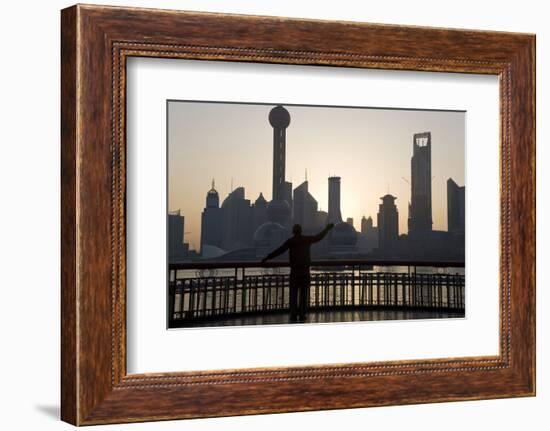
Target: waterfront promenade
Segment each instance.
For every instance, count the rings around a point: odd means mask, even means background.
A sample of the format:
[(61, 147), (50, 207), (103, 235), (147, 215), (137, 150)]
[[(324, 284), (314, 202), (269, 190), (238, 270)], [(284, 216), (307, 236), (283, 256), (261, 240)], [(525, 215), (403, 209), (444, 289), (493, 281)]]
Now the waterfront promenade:
[[(401, 261), (334, 260), (312, 262), (311, 281), (309, 293), (309, 316), (305, 323), (320, 323), (367, 320), (387, 320), (429, 318), (463, 317), (465, 305), (465, 287), (464, 264), (460, 262), (423, 262)], [(190, 327), (288, 323), (289, 305), (289, 287), (288, 264), (284, 262), (275, 262), (264, 265), (256, 262), (191, 262), (170, 265), (169, 271), (168, 314), (169, 328)]]

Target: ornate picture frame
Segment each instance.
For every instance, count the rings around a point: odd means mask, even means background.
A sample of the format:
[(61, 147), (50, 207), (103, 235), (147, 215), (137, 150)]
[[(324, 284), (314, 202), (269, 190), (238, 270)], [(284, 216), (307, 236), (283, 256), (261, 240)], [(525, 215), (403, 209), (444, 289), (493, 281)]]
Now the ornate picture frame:
[[(61, 11), (61, 110), (62, 228), (61, 419), (78, 426), (82, 425), (298, 411), (527, 396), (535, 395), (535, 35), (523, 34), (279, 18), (82, 5), (77, 5)], [(144, 57), (329, 66), (374, 69), (468, 73), (498, 75), (500, 88), (500, 219), (494, 222), (500, 224), (500, 310), (499, 355), (493, 356), (263, 368), (127, 374), (126, 365), (126, 59)]]

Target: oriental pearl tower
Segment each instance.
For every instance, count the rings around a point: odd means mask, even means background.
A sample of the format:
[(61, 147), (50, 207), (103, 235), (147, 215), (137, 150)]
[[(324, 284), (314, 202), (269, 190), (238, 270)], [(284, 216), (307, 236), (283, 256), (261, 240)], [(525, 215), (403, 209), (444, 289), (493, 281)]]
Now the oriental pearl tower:
[(280, 245), (288, 235), (288, 231), (291, 217), (291, 184), (285, 181), (286, 128), (290, 125), (290, 114), (283, 106), (279, 105), (271, 110), (269, 114), (269, 121), (273, 129), (273, 169), (272, 198), (267, 207), (267, 222), (258, 227), (254, 235), (254, 241), (258, 256), (262, 256), (274, 247)]
[(269, 114), (269, 121), (273, 129), (273, 170), (272, 193), (272, 200), (268, 207), (268, 220), (278, 223), (284, 226), (288, 224), (291, 214), (290, 199), (291, 201), (291, 187), (285, 180), (286, 137), (286, 130), (290, 123), (290, 114), (283, 106), (279, 105), (271, 110)]
[(283, 199), (282, 193), (285, 180), (285, 164), (286, 142), (286, 129), (290, 123), (290, 114), (285, 108), (279, 105), (272, 109), (269, 114), (269, 121), (273, 129), (273, 167), (272, 200), (276, 200)]

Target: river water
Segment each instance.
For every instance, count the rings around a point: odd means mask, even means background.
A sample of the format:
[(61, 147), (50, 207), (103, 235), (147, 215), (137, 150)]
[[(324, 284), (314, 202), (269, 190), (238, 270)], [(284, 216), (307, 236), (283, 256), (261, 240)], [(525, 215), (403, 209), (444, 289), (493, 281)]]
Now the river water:
[[(456, 274), (465, 275), (464, 268), (450, 267), (443, 268), (427, 267), (389, 266), (373, 266), (372, 269), (368, 269), (354, 270), (356, 276), (362, 273), (402, 273), (415, 272), (419, 274)], [(204, 277), (233, 277), (235, 274), (235, 269), (210, 269), (206, 270), (177, 270), (176, 274), (178, 279)], [(245, 268), (245, 276), (279, 274), (289, 274), (290, 270), (287, 266), (280, 268)], [(347, 273), (351, 274), (352, 269), (336, 270), (332, 268), (328, 269), (321, 269), (311, 268), (311, 274), (317, 273), (330, 272)], [(240, 268), (237, 272), (237, 277), (241, 279), (243, 271)]]

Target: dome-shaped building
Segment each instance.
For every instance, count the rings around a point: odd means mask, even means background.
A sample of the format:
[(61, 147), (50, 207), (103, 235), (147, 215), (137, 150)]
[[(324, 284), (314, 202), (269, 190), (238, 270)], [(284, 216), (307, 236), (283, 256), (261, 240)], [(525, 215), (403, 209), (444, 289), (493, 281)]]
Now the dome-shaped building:
[(213, 245), (206, 244), (201, 247), (201, 257), (204, 259), (210, 259), (217, 258), (225, 254), (227, 252), (226, 251), (218, 247)]
[(265, 257), (270, 252), (283, 243), (288, 235), (284, 227), (279, 223), (268, 221), (260, 226), (254, 233), (254, 246), (256, 250), (257, 257)]
[(289, 204), (286, 200), (272, 200), (267, 207), (267, 217), (269, 221), (283, 225), (283, 226), (288, 225), (291, 215), (291, 208)]
[(357, 233), (355, 229), (351, 224), (344, 222), (338, 222), (331, 231), (329, 239), (331, 245), (338, 246), (355, 246), (357, 239)]
[(351, 257), (357, 253), (357, 245), (358, 235), (354, 227), (350, 224), (346, 222), (338, 222), (330, 232), (328, 240), (328, 252), (331, 257), (338, 257), (340, 258)]
[(254, 243), (256, 247), (271, 247), (273, 244), (278, 245), (283, 241), (285, 232), (285, 228), (278, 223), (272, 222), (266, 222), (258, 228), (254, 234)]

